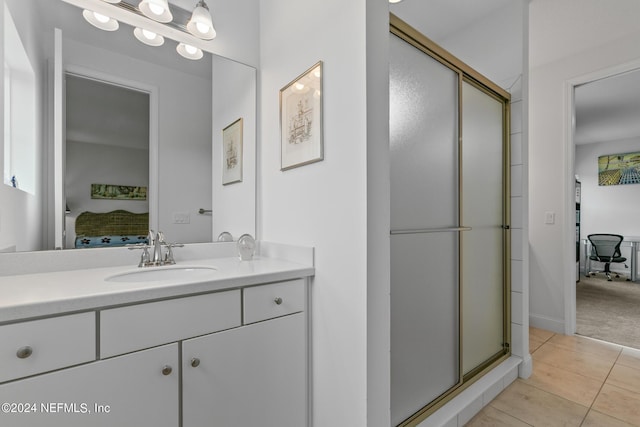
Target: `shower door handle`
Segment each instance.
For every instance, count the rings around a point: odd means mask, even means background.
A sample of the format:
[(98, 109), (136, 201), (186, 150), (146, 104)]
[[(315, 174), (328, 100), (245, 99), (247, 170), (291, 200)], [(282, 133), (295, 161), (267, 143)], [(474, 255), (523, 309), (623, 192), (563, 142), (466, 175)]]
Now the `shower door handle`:
[(461, 226), (459, 227), (435, 228), (413, 229), (409, 229), (391, 230), (390, 233), (391, 235), (412, 234), (435, 233), (442, 232), (459, 232), (468, 231), (472, 230), (472, 227)]

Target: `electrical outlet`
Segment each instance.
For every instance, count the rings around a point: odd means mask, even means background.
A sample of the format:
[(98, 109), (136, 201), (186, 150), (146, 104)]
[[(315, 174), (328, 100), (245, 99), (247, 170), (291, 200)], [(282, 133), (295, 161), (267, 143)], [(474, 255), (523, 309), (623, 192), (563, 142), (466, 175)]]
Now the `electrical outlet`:
[(549, 211), (545, 212), (545, 224), (554, 224), (555, 222), (555, 212), (554, 212)]
[(189, 212), (174, 212), (173, 215), (173, 223), (176, 224), (189, 224), (190, 222), (190, 216)]

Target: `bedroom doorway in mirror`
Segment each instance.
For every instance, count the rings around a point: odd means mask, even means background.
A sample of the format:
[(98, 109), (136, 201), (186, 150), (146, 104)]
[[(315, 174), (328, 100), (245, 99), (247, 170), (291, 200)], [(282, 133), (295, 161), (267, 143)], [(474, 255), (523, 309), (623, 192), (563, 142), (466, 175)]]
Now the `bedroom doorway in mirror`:
[(86, 248), (120, 246), (144, 241), (149, 230), (150, 188), (154, 185), (150, 181), (151, 97), (149, 92), (121, 82), (112, 82), (105, 79), (67, 71), (64, 78), (64, 96), (65, 112), (64, 127), (63, 170), (65, 218), (62, 242), (65, 248)]

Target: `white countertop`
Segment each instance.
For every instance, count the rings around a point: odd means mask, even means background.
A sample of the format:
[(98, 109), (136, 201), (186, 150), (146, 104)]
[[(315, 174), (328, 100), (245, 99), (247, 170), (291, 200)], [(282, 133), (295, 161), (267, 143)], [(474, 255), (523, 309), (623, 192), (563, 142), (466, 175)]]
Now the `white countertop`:
[(203, 259), (178, 262), (174, 267), (196, 267), (205, 266), (217, 268), (212, 279), (187, 282), (179, 279), (124, 283), (105, 281), (106, 278), (119, 274), (147, 269), (166, 269), (172, 266), (138, 268), (134, 266), (105, 267), (29, 274), (23, 274), (0, 277), (0, 323), (10, 322), (40, 317), (153, 300), (222, 290), (310, 276), (315, 274), (314, 266), (278, 259), (259, 256), (250, 261), (241, 261), (236, 257)]

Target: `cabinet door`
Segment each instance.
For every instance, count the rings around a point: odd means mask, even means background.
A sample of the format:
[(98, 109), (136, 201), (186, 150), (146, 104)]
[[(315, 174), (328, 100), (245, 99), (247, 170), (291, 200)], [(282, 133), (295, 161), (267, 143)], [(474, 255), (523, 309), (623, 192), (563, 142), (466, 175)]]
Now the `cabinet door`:
[(304, 313), (299, 313), (190, 340), (183, 342), (183, 427), (213, 426), (238, 427), (256, 426), (299, 427), (307, 425), (307, 364), (306, 323)]
[[(164, 346), (114, 358), (0, 385), (0, 403), (10, 403), (8, 407), (4, 405), (0, 414), (0, 425), (4, 427), (109, 427), (132, 426), (175, 427), (179, 425), (178, 344)], [(171, 367), (171, 372), (163, 370), (164, 366)], [(6, 413), (7, 408), (16, 412)]]

